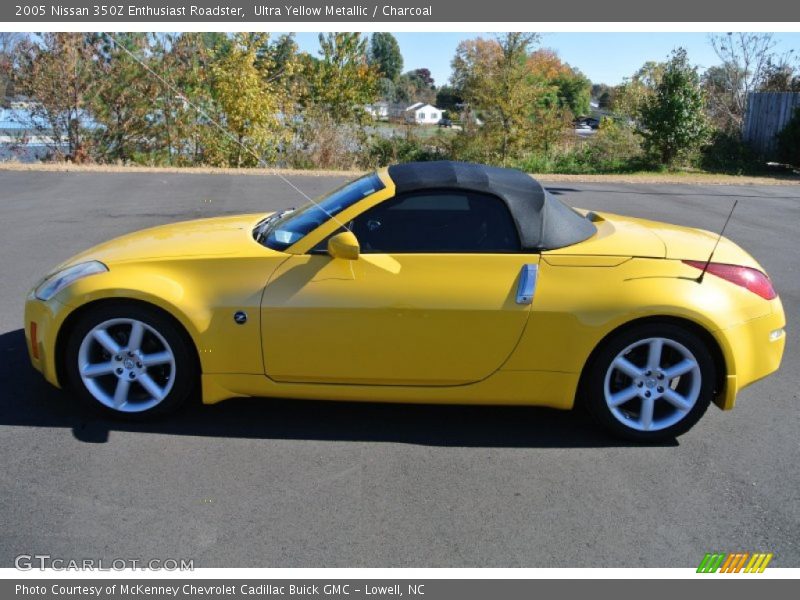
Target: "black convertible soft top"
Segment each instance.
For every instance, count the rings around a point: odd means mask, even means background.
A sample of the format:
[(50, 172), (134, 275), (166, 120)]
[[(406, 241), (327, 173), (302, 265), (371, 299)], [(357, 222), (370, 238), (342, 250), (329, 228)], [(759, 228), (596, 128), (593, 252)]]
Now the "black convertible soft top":
[(517, 227), (523, 248), (527, 250), (543, 250), (560, 248), (580, 242), (592, 236), (596, 231), (594, 224), (554, 197), (542, 187), (538, 181), (519, 170), (451, 161), (433, 161), (400, 164), (388, 167), (389, 174), (396, 187), (396, 193), (401, 193), (431, 189), (460, 189), (486, 193), (499, 197), (505, 202)]

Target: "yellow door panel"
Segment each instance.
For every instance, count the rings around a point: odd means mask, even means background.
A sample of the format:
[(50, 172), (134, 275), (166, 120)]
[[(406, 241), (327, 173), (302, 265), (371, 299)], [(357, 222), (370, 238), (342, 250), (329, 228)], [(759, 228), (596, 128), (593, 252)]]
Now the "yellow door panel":
[(364, 254), (356, 260), (333, 259), (326, 255), (293, 256), (281, 265), (267, 285), (262, 302), (262, 331), (265, 371), (272, 380), (290, 382), (345, 383), (389, 385), (456, 385), (482, 380), (498, 369), (513, 351), (524, 329), (531, 304), (517, 304), (517, 289), (524, 264), (538, 264), (538, 255), (508, 254), (461, 255), (457, 254)]

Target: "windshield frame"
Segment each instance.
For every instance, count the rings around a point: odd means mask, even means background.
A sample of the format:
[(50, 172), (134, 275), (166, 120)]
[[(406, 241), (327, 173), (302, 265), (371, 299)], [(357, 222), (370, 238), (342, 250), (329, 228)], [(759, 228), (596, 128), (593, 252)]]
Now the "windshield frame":
[[(387, 182), (380, 172), (373, 172), (347, 182), (316, 200), (310, 202), (296, 210), (290, 209), (271, 215), (260, 222), (253, 230), (253, 236), (259, 244), (276, 251), (292, 253), (294, 247), (302, 244), (312, 233), (332, 223), (338, 228), (352, 217), (342, 220), (340, 216), (368, 198), (387, 190)], [(288, 226), (294, 222), (296, 229), (292, 230)], [(283, 241), (278, 236), (279, 234), (283, 236)]]

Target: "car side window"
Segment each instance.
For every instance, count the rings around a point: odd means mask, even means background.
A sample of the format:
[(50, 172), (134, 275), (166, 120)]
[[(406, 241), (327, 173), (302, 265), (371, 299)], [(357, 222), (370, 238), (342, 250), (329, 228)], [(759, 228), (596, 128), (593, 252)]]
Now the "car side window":
[(508, 209), (503, 201), (492, 195), (460, 190), (440, 190), (404, 194), (375, 206), (353, 220), (352, 229), (360, 244), (362, 253), (500, 253), (517, 252), (521, 250), (518, 232)]

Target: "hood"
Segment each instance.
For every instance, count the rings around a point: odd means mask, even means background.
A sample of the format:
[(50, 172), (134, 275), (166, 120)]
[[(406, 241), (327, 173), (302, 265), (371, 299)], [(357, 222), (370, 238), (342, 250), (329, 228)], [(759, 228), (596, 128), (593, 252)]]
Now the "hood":
[[(707, 261), (719, 234), (699, 229), (674, 225), (662, 222), (599, 212), (587, 213), (597, 228), (597, 234), (585, 241), (568, 247), (546, 252), (555, 255), (595, 255)], [(732, 241), (724, 237), (720, 241), (713, 258), (714, 262), (741, 265), (763, 270), (749, 254)]]
[(150, 228), (124, 235), (93, 247), (73, 257), (62, 266), (88, 260), (98, 260), (108, 265), (125, 262), (159, 259), (171, 259), (189, 257), (196, 258), (222, 256), (262, 256), (276, 252), (265, 247), (254, 240), (252, 230), (268, 213), (258, 213), (210, 218), (181, 222)]

